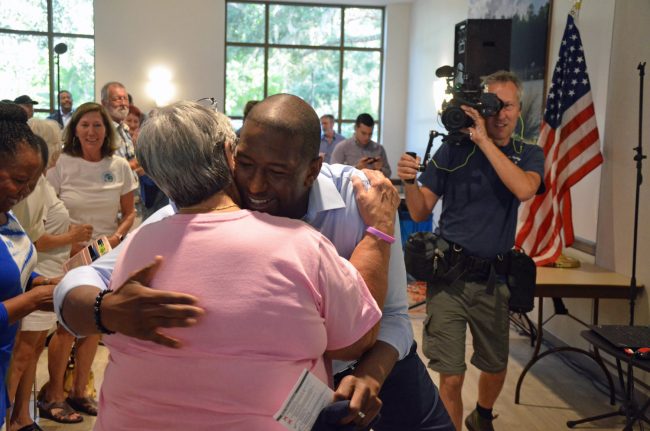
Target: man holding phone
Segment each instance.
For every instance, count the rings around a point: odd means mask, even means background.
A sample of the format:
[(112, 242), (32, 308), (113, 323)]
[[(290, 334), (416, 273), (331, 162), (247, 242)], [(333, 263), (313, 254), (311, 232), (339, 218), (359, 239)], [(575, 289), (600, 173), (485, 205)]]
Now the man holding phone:
[(374, 120), (370, 114), (362, 113), (356, 118), (354, 135), (350, 138), (340, 142), (335, 148), (331, 157), (330, 163), (335, 164), (339, 163), (356, 167), (358, 169), (370, 169), (379, 170), (388, 178), (390, 179), (391, 171), (384, 148), (379, 144), (371, 140), (374, 127)]

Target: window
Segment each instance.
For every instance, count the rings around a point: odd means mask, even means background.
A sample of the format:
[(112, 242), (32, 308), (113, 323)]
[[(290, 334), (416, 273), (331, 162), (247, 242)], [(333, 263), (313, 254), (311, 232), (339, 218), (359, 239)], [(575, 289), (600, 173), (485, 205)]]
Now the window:
[(39, 103), (35, 107), (35, 111), (43, 116), (57, 108), (57, 75), (55, 46), (60, 43), (67, 45), (67, 52), (58, 55), (60, 62), (60, 89), (71, 91), (76, 104), (94, 100), (94, 17), (93, 0), (22, 0), (4, 2), (0, 12), (0, 54), (4, 60), (0, 64), (0, 98), (12, 100), (21, 94), (26, 94)]
[[(260, 100), (269, 95), (284, 92), (300, 96), (313, 106), (318, 115), (331, 114), (337, 119), (337, 129), (347, 137), (351, 136), (354, 122), (358, 114), (368, 112), (378, 121), (381, 108), (384, 8), (256, 2), (226, 1), (226, 89), (225, 112), (232, 118), (236, 127), (240, 126), (244, 106), (248, 100)], [(379, 123), (374, 128), (379, 136)]]

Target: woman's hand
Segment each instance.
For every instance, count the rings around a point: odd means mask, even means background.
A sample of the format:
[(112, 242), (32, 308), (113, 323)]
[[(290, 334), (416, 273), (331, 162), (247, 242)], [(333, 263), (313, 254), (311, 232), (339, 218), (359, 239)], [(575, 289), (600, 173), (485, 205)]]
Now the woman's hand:
[(109, 237), (108, 238), (109, 243), (111, 246), (111, 248), (115, 248), (116, 247), (120, 244), (121, 240), (121, 237), (116, 234), (114, 234)]
[(70, 256), (74, 256), (75, 255), (87, 246), (87, 244), (83, 242), (74, 242), (71, 247)]
[(93, 227), (89, 224), (76, 225), (78, 224), (71, 224), (69, 230), (68, 234), (70, 235), (72, 243), (80, 243), (89, 241), (92, 237)]
[(54, 284), (49, 284), (45, 285), (37, 285), (32, 287), (26, 294), (32, 296), (31, 300), (32, 300), (37, 310), (46, 311), (54, 311), (53, 306), (53, 292), (56, 285)]

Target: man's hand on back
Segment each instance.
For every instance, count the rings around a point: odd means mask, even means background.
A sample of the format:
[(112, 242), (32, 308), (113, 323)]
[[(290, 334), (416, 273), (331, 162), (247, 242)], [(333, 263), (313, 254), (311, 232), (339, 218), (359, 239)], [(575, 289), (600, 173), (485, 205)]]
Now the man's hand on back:
[(355, 176), (351, 178), (355, 191), (359, 212), (364, 222), (368, 226), (372, 226), (387, 234), (392, 235), (394, 231), (395, 215), (400, 202), (399, 194), (388, 178), (387, 178), (379, 171), (364, 169), (363, 171), (369, 181), (370, 185), (367, 190), (361, 179)]
[(192, 326), (197, 323), (197, 319), (204, 314), (204, 310), (196, 306), (197, 298), (187, 294), (155, 290), (148, 287), (162, 261), (162, 257), (157, 257), (154, 262), (135, 272), (114, 292), (105, 296), (101, 304), (102, 322), (108, 329), (122, 334), (174, 348), (182, 347), (180, 341), (160, 332), (159, 328), (184, 327)]

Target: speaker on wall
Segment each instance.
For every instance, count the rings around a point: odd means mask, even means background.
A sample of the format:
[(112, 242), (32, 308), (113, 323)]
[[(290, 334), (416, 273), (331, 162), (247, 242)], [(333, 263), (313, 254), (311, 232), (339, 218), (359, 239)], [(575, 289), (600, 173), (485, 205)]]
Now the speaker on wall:
[(459, 74), (464, 73), (469, 74), (476, 79), (499, 70), (510, 70), (511, 34), (511, 19), (467, 19), (456, 24), (455, 31), (454, 64)]

